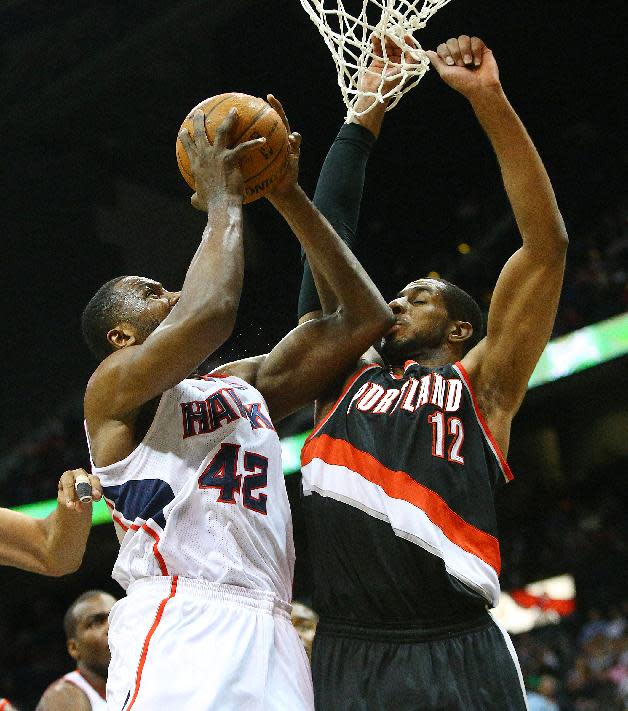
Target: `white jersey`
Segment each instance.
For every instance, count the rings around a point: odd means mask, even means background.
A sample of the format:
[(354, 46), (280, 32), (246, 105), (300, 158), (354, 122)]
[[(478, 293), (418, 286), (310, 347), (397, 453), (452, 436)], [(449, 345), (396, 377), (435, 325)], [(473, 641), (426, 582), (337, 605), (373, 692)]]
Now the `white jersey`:
[(291, 599), (294, 553), (290, 509), (283, 477), (280, 442), (271, 422), (264, 399), (256, 389), (237, 377), (206, 376), (202, 379), (187, 379), (162, 394), (152, 424), (140, 445), (123, 460), (105, 467), (94, 467), (93, 472), (99, 477), (121, 541), (121, 547), (112, 575), (124, 589), (139, 579), (157, 576), (181, 576), (272, 593), (285, 602)]
[(107, 705), (105, 698), (99, 694), (99, 693), (78, 670), (66, 674), (62, 678), (62, 680), (70, 683), (81, 689), (85, 694), (90, 702), (92, 711), (106, 711)]

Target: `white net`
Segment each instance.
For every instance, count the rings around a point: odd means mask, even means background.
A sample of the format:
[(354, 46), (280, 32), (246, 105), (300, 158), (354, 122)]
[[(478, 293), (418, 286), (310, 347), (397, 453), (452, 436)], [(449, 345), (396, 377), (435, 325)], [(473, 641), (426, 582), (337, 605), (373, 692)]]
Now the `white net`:
[[(379, 102), (390, 100), (387, 111), (396, 106), (403, 95), (417, 84), (429, 69), (429, 59), (414, 37), (414, 44), (409, 44), (406, 37), (425, 26), (430, 17), (452, 0), (301, 0), (301, 3), (327, 44), (336, 65), (339, 85), (348, 111), (347, 119), (367, 113)], [(376, 73), (369, 70), (369, 66), (376, 58), (372, 41), (372, 36), (379, 37), (383, 50), (383, 68)], [(400, 48), (402, 56), (393, 62), (389, 56), (385, 44), (386, 37)], [(361, 88), (368, 84), (369, 90)]]

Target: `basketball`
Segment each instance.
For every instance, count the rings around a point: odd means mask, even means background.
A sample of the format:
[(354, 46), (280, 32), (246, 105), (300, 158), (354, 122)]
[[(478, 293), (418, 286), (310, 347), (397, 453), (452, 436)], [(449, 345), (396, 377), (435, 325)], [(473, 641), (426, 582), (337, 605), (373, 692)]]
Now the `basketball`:
[[(240, 93), (230, 92), (205, 99), (191, 110), (181, 125), (181, 129), (186, 129), (193, 135), (192, 114), (200, 108), (205, 116), (205, 128), (209, 141), (213, 144), (216, 131), (231, 109), (235, 107), (238, 114), (237, 122), (233, 132), (235, 138), (231, 147), (243, 142), (262, 137), (266, 137), (266, 142), (258, 148), (250, 151), (242, 158), (241, 166), (245, 184), (244, 203), (252, 202), (262, 197), (270, 191), (276, 180), (282, 176), (286, 168), (289, 145), (287, 131), (278, 113), (264, 99)], [(177, 138), (176, 147), (177, 162), (182, 175), (189, 186), (195, 189), (195, 180), (190, 168), (188, 156), (181, 141)]]

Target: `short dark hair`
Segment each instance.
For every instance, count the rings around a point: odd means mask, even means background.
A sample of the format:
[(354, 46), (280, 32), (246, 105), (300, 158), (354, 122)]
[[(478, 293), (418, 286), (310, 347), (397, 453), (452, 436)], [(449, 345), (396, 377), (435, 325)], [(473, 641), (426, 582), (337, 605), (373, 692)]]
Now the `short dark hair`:
[(94, 589), (81, 594), (70, 606), (64, 615), (63, 624), (66, 640), (74, 638), (76, 634), (77, 625), (78, 621), (75, 614), (75, 609), (80, 603), (98, 596), (108, 594), (104, 591)]
[(88, 303), (83, 312), (81, 322), (83, 337), (92, 354), (100, 361), (107, 357), (114, 349), (107, 339), (107, 333), (120, 322), (124, 300), (124, 295), (116, 291), (115, 287), (125, 277), (121, 276), (110, 280), (100, 287)]
[(472, 335), (464, 343), (464, 354), (480, 342), (484, 335), (484, 324), (481, 310), (478, 304), (469, 294), (459, 287), (454, 284), (443, 279), (437, 279), (437, 281), (446, 287), (441, 293), (445, 302), (450, 320), (468, 322), (472, 325), (473, 331)]

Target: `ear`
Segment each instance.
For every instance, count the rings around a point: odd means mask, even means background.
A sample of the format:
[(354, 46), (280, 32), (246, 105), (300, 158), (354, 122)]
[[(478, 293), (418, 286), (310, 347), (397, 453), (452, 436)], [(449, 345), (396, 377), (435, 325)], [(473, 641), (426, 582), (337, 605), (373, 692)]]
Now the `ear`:
[(473, 327), (470, 322), (456, 321), (452, 325), (448, 337), (448, 341), (456, 343), (460, 343), (471, 337), (473, 333)]
[(137, 343), (137, 334), (135, 328), (126, 322), (118, 325), (112, 329), (107, 334), (107, 341), (117, 350)]
[(79, 661), (79, 652), (77, 643), (74, 638), (68, 639), (66, 644), (68, 653), (75, 661)]

